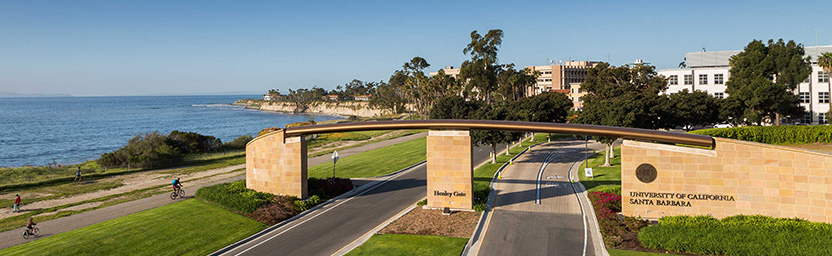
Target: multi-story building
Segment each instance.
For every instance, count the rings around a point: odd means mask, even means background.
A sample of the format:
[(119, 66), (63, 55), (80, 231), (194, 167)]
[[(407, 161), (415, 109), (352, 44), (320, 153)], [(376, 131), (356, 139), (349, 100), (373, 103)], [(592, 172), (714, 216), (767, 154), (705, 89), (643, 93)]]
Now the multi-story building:
[[(741, 52), (739, 49), (734, 51), (692, 52), (686, 53), (686, 68), (658, 70), (658, 74), (665, 76), (668, 80), (668, 88), (666, 93), (675, 93), (685, 89), (692, 91), (698, 90), (707, 92), (718, 98), (728, 97), (725, 84), (730, 76), (729, 71), (730, 67), (729, 62), (730, 57)], [(798, 89), (795, 93), (799, 95), (801, 104), (807, 111), (801, 123), (823, 124), (827, 123), (825, 115), (830, 109), (829, 74), (825, 73), (822, 68), (818, 66), (817, 61), (820, 54), (827, 52), (832, 52), (832, 45), (816, 46), (805, 47), (806, 56), (811, 58), (812, 66), (812, 72), (808, 79), (799, 84)]]
[(587, 94), (585, 90), (584, 92), (581, 87), (581, 83), (570, 83), (569, 85), (570, 87), (569, 92), (567, 95), (573, 103), (572, 111), (582, 111), (583, 104), (583, 100), (581, 97), (585, 96)]
[(533, 87), (529, 88), (527, 95), (534, 95), (555, 90), (569, 90), (572, 83), (580, 83), (585, 80), (587, 69), (594, 67), (601, 62), (593, 61), (568, 61), (564, 63), (556, 65), (532, 66), (527, 66), (526, 68), (532, 71), (536, 71), (540, 72), (537, 82)]
[[(447, 66), (443, 69), (440, 69), (445, 72), (445, 74), (450, 76), (454, 78), (458, 78), (460, 71), (460, 69), (459, 68), (455, 68), (452, 66)], [(436, 71), (438, 72), (430, 72), (429, 74), (430, 76), (434, 76), (438, 74), (440, 72)]]

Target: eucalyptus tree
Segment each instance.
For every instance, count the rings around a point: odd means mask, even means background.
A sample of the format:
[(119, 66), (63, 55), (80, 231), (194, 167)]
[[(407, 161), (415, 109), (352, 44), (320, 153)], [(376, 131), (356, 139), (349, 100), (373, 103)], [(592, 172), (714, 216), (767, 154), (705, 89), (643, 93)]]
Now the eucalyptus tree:
[(497, 73), (501, 68), (498, 64), (497, 54), (502, 41), (503, 31), (499, 29), (492, 29), (486, 35), (481, 35), (475, 30), (470, 33), (471, 41), (463, 50), (463, 54), (470, 55), (471, 59), (463, 62), (460, 68), (460, 79), (465, 82), (467, 92), (476, 92), (478, 98), (482, 99), (487, 103), (491, 102), (491, 95), (497, 88)]

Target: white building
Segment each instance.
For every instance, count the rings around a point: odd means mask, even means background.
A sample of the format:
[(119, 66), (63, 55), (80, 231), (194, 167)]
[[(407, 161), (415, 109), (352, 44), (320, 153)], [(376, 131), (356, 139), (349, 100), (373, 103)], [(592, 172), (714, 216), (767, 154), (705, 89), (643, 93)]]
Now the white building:
[[(691, 52), (685, 54), (687, 68), (658, 70), (658, 74), (665, 76), (668, 80), (668, 86), (667, 93), (675, 93), (685, 89), (691, 91), (698, 90), (707, 92), (718, 98), (728, 97), (725, 84), (729, 78), (729, 58), (741, 52), (737, 51)], [(808, 79), (799, 84), (798, 94), (801, 100), (801, 105), (805, 108), (807, 113), (801, 123), (826, 124), (825, 115), (829, 110), (830, 97), (829, 90), (829, 77), (817, 63), (818, 56), (825, 52), (832, 52), (832, 45), (818, 46), (805, 47), (806, 55), (811, 57), (812, 65), (812, 72)]]

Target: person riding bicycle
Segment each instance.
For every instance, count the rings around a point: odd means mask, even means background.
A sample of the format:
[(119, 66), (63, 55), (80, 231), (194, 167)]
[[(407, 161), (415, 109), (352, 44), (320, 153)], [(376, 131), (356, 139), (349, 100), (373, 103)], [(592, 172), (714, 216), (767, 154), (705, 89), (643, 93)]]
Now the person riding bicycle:
[(34, 225), (36, 225), (37, 224), (33, 221), (33, 217), (30, 217), (28, 221), (26, 226), (27, 230), (30, 234), (33, 232)]
[(173, 191), (176, 191), (181, 188), (182, 184), (181, 185), (180, 180), (177, 176), (172, 182), (173, 187)]

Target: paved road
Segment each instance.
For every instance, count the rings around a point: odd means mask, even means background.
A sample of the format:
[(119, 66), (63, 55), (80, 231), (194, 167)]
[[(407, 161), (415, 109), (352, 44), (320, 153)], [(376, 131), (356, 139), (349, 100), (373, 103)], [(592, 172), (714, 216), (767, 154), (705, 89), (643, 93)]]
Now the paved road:
[[(337, 200), (323, 207), (308, 213), (304, 216), (289, 222), (283, 223), (277, 228), (233, 249), (220, 253), (222, 255), (330, 255), (357, 239), (383, 222), (411, 205), (418, 200), (426, 196), (426, 170), (424, 165), (398, 176), (385, 183), (357, 195)], [(479, 163), (487, 160), (489, 155), (488, 146), (474, 148), (474, 163)]]
[[(38, 226), (42, 233), (38, 238), (25, 240), (22, 237), (23, 227), (5, 232), (0, 232), (0, 249), (6, 248), (20, 244), (76, 229), (119, 217), (180, 201), (181, 200), (170, 200), (167, 191), (165, 193), (134, 201), (124, 203), (53, 220), (38, 223)], [(359, 153), (427, 136), (426, 133), (419, 133), (389, 140), (370, 144), (359, 147), (349, 149), (339, 152), (340, 157), (347, 157)], [(204, 186), (235, 181), (244, 179), (246, 175), (240, 175), (235, 177), (207, 184), (197, 185), (185, 181), (186, 198), (191, 198), (196, 190)], [(307, 159), (310, 166), (331, 161), (329, 154)], [(238, 168), (245, 168), (245, 164), (236, 166)]]
[[(586, 255), (596, 255), (593, 246), (592, 236), (586, 236), (584, 219), (579, 201), (568, 179), (568, 173), (576, 161), (583, 159), (584, 153), (584, 141), (569, 140), (549, 143), (534, 148), (503, 173), (498, 194), (478, 255), (583, 255), (586, 246)], [(537, 186), (538, 175), (542, 180), (538, 205)], [(598, 150), (604, 146), (598, 144), (590, 144), (590, 150)], [(540, 174), (540, 171), (547, 159), (551, 159)]]

